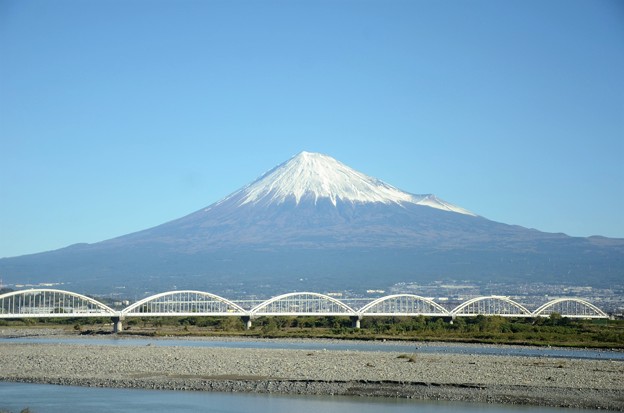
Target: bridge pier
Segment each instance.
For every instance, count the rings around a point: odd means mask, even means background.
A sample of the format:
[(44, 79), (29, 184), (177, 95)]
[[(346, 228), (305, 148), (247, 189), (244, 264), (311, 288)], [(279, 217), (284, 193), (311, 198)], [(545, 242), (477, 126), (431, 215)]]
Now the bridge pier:
[(248, 330), (252, 327), (252, 321), (251, 316), (242, 316), (241, 318), (243, 322), (245, 325), (245, 329)]
[(358, 315), (356, 316), (352, 316), (351, 318), (352, 324), (352, 328), (359, 329), (360, 329), (360, 323), (362, 316)]
[(113, 327), (113, 333), (115, 334), (119, 333), (123, 331), (123, 326), (122, 317), (112, 317)]

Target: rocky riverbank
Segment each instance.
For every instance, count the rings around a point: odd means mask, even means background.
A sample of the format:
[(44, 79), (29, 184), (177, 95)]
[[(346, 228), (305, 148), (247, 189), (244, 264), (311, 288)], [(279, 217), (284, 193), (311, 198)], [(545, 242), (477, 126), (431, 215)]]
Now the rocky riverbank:
[(88, 344), (25, 344), (0, 341), (0, 380), (8, 381), (87, 386), (212, 391), (247, 392), (320, 395), (361, 395), (436, 400), (484, 402), (605, 409), (624, 411), (624, 363), (617, 361), (593, 360), (568, 360), (539, 357), (521, 357), (444, 354), (404, 354), (393, 352), (329, 351), (149, 346), (111, 346)]

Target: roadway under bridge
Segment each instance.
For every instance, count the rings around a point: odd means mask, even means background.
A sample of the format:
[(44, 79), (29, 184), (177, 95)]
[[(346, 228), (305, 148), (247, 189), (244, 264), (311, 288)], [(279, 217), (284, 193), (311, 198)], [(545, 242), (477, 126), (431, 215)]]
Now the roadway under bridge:
[(165, 292), (147, 297), (120, 310), (112, 308), (93, 298), (73, 292), (53, 289), (31, 289), (15, 291), (0, 295), (0, 318), (8, 319), (39, 318), (110, 317), (114, 323), (114, 332), (120, 332), (123, 328), (123, 320), (132, 317), (234, 316), (243, 318), (247, 328), (251, 327), (253, 318), (269, 316), (343, 316), (351, 318), (353, 328), (359, 328), (362, 317), (400, 316), (405, 317), (423, 316), (448, 318), (452, 320), (458, 317), (490, 316), (513, 317), (547, 317), (555, 313), (567, 318), (608, 318), (607, 314), (593, 304), (581, 298), (560, 298), (549, 301), (532, 311), (507, 296), (483, 296), (466, 301), (454, 308), (447, 308), (429, 298), (411, 294), (398, 294), (386, 296), (355, 306), (327, 295), (311, 292), (296, 292), (280, 295), (261, 302), (235, 301), (210, 293), (190, 290)]

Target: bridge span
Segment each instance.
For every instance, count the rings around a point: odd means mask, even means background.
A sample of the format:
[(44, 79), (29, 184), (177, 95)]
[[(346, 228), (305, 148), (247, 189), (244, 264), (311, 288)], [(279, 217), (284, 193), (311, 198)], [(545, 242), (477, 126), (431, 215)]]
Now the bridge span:
[(345, 302), (324, 294), (309, 292), (296, 292), (280, 295), (258, 303), (242, 302), (238, 303), (208, 292), (190, 290), (172, 291), (152, 295), (134, 303), (123, 309), (114, 309), (91, 297), (68, 291), (53, 289), (30, 289), (10, 292), (0, 295), (0, 319), (99, 317), (109, 317), (114, 321), (114, 332), (122, 332), (124, 319), (133, 317), (228, 316), (241, 317), (249, 329), (254, 318), (268, 316), (343, 316), (351, 318), (353, 327), (359, 328), (362, 317), (398, 316), (407, 317), (423, 316), (448, 318), (452, 320), (458, 317), (490, 316), (513, 317), (547, 317), (555, 313), (571, 318), (609, 318), (606, 313), (586, 300), (579, 298), (560, 298), (549, 301), (532, 311), (507, 296), (483, 296), (466, 301), (453, 308), (447, 308), (429, 298), (411, 294), (398, 294), (381, 297), (361, 305), (349, 305)]

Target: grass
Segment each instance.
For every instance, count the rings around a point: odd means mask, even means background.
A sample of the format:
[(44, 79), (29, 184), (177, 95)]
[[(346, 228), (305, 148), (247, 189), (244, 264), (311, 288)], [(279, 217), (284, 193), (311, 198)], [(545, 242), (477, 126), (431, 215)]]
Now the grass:
[[(123, 334), (161, 337), (202, 336), (254, 337), (273, 338), (323, 338), (338, 339), (428, 341), (573, 347), (624, 349), (624, 320), (581, 320), (555, 317), (537, 319), (518, 318), (488, 317), (457, 318), (453, 324), (441, 318), (415, 317), (366, 317), (362, 320), (360, 329), (353, 329), (349, 317), (263, 317), (254, 319), (251, 330), (245, 330), (242, 320), (236, 317), (194, 317), (132, 318), (125, 320)], [(56, 326), (71, 334), (109, 334), (112, 330), (111, 321), (104, 318), (95, 323), (85, 324), (86, 319), (49, 319), (37, 321), (2, 320), (1, 325), (35, 328)]]
[(408, 362), (416, 362), (417, 360), (416, 355), (414, 354), (410, 355), (406, 354), (402, 354), (396, 357), (399, 359), (407, 359)]

